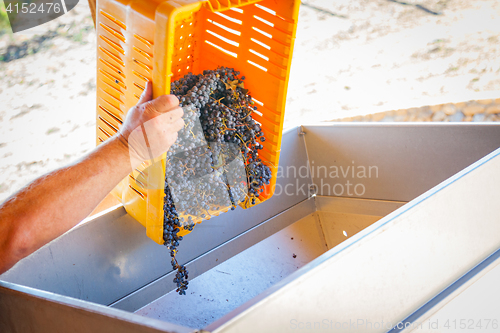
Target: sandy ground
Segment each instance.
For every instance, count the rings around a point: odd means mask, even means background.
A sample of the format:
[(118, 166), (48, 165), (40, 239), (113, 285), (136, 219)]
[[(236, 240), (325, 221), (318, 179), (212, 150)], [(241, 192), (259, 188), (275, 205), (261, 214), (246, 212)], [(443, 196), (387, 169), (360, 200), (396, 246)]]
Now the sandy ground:
[(391, 1), (347, 0), (336, 1), (322, 0), (312, 1), (308, 2), (329, 12), (322, 12), (302, 6), (300, 16), (288, 95), (286, 126), (306, 118), (313, 121), (387, 110), (447, 102), (500, 96), (500, 1), (408, 1), (443, 14), (433, 15), (412, 5), (402, 5)]
[[(385, 0), (307, 0), (301, 8), (288, 94), (285, 128), (302, 123), (408, 107), (474, 99), (500, 97), (500, 1), (429, 0), (398, 2)], [(22, 34), (0, 36), (0, 54), (4, 53), (8, 46), (31, 40), (36, 35), (56, 31), (55, 37), (46, 39), (31, 55), (7, 62), (0, 62), (0, 171), (3, 177), (0, 181), (0, 202), (33, 179), (53, 169), (75, 160), (93, 148), (95, 143), (95, 35), (86, 1), (81, 1), (74, 10), (60, 18)]]

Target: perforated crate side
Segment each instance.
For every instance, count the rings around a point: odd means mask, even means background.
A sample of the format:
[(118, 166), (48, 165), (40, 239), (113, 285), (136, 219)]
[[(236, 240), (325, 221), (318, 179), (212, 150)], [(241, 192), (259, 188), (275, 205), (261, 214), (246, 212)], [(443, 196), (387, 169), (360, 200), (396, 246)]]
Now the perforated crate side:
[[(250, 91), (258, 109), (251, 115), (261, 126), (267, 140), (263, 143), (264, 149), (260, 151), (261, 157), (272, 170), (273, 178), (257, 202), (261, 202), (271, 197), (274, 191), (280, 150), (287, 87), (300, 1), (249, 0), (217, 1), (156, 1), (133, 2), (110, 0), (101, 0), (98, 5), (98, 83), (97, 114), (98, 118), (97, 141), (102, 142), (120, 127), (128, 109), (136, 104), (147, 80), (153, 80), (154, 97), (170, 93), (170, 83), (190, 72), (200, 73), (205, 69), (214, 69), (219, 66), (233, 67), (246, 76), (245, 87)], [(121, 182), (114, 192), (123, 202), (128, 212), (146, 227), (148, 236), (157, 242), (162, 244), (165, 158), (164, 157), (152, 165), (146, 163)], [(249, 207), (248, 201), (242, 206)], [(227, 206), (220, 211), (227, 211)]]

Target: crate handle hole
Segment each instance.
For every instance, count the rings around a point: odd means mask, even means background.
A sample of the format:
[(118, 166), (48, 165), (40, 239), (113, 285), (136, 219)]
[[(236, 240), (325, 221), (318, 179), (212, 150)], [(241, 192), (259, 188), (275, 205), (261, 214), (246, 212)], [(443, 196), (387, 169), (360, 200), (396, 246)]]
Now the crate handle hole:
[(205, 40), (205, 44), (206, 43), (218, 49), (223, 52), (236, 58), (237, 58), (237, 53), (232, 52), (225, 49), (218, 45), (211, 42), (207, 40)]
[(256, 63), (249, 60), (247, 60), (247, 62), (256, 67), (266, 72), (267, 72), (267, 68), (264, 67)]
[(232, 22), (237, 24), (242, 25), (242, 21), (229, 16), (221, 13), (219, 12), (215, 12), (216, 15), (220, 15), (219, 16), (224, 18)]
[(227, 43), (236, 47), (239, 47), (239, 43), (237, 42), (220, 35), (212, 31), (207, 29), (206, 32), (210, 34)]
[(264, 60), (269, 61), (269, 57), (263, 55), (259, 53), (252, 49), (249, 49), (250, 52), (259, 57), (263, 59)]
[(210, 19), (207, 19), (207, 21), (213, 24), (230, 33), (237, 35), (237, 36), (241, 36), (241, 32), (237, 30), (229, 28), (218, 22), (214, 21)]
[[(259, 110), (253, 110), (252, 112), (262, 117), (263, 115), (263, 113), (258, 111)], [(254, 120), (255, 122), (255, 119)]]
[(260, 101), (252, 97), (252, 100), (256, 103), (262, 106), (265, 106), (263, 105), (265, 104)]
[(253, 16), (254, 18), (258, 20), (271, 27), (274, 27), (274, 23), (268, 21), (258, 16), (254, 15)]
[(268, 45), (260, 41), (253, 38), (251, 38), (251, 42), (252, 41), (257, 44), (269, 50), (272, 48)]
[(262, 30), (255, 27), (252, 27), (252, 29), (267, 37), (272, 39), (273, 37), (272, 35)]
[(255, 6), (275, 16), (276, 16), (276, 12), (275, 11), (261, 5), (257, 4), (255, 4)]

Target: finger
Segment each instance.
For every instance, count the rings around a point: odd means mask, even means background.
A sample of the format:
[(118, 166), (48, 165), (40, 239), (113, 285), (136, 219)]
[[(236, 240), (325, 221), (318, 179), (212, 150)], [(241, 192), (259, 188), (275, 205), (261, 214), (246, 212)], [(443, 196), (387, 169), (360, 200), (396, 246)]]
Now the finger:
[(172, 95), (163, 95), (153, 100), (148, 103), (148, 109), (158, 113), (164, 113), (178, 106), (179, 105), (179, 101), (176, 96)]
[(173, 132), (172, 134), (171, 132), (169, 139), (171, 143), (171, 145), (175, 143), (177, 141), (178, 137), (178, 132)]
[(172, 122), (172, 130), (176, 132), (180, 131), (183, 128), (185, 124), (182, 118), (178, 118), (173, 124)]
[(139, 99), (138, 104), (142, 104), (151, 100), (152, 98), (152, 85), (150, 81), (147, 81), (146, 84), (145, 88), (142, 93)]
[(184, 113), (183, 109), (181, 107), (177, 107), (173, 109), (164, 114), (164, 116), (168, 119), (170, 123), (172, 123), (181, 118), (183, 118), (182, 117)]

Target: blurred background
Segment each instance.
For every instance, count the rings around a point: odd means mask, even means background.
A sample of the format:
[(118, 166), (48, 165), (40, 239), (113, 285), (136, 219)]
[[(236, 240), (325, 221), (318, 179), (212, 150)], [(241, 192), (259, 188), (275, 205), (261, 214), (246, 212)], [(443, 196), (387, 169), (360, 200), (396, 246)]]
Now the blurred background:
[[(349, 121), (500, 121), (500, 0), (335, 0), (304, 0), (301, 5), (286, 107), (285, 128), (312, 122), (338, 120)], [(0, 1), (0, 162), (0, 202), (35, 178), (79, 158), (95, 146), (95, 32), (87, 0), (81, 0), (75, 9), (55, 20), (21, 33), (11, 34), (4, 5)]]

